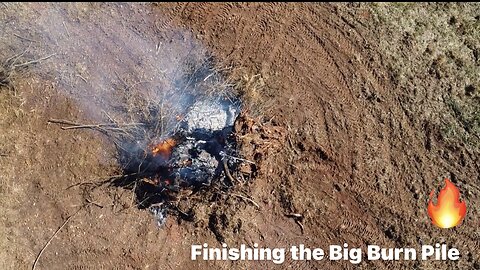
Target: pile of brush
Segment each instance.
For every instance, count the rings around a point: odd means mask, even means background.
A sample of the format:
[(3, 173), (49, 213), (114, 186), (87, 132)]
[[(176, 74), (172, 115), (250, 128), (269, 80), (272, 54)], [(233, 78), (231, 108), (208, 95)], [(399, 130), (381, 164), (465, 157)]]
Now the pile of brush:
[(97, 130), (107, 135), (116, 146), (119, 162), (123, 173), (110, 180), (113, 185), (132, 189), (136, 196), (136, 201), (139, 208), (148, 208), (153, 211), (160, 225), (165, 222), (166, 213), (176, 208), (174, 202), (187, 191), (189, 194), (214, 187), (218, 190), (226, 190), (234, 186), (237, 180), (231, 173), (242, 160), (238, 155), (232, 134), (234, 123), (241, 110), (240, 101), (232, 95), (234, 87), (224, 82), (218, 70), (204, 65), (194, 70), (187, 80), (178, 80), (172, 86), (161, 89), (162, 95), (148, 93), (148, 89), (142, 88), (143, 92), (129, 93), (127, 98), (123, 101), (125, 115), (131, 122), (117, 121), (115, 117), (105, 113), (109, 121), (101, 124), (81, 124), (65, 120), (51, 119), (50, 122), (64, 125), (62, 130), (86, 128)]

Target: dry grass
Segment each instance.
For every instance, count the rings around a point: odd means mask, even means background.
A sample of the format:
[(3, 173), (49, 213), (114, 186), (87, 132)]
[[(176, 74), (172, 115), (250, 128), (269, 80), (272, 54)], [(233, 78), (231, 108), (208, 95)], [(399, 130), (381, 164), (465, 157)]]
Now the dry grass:
[(365, 6), (372, 12), (377, 27), (379, 36), (388, 36), (388, 39), (380, 39), (379, 48), (386, 57), (395, 77), (396, 84), (403, 90), (402, 97), (404, 109), (409, 115), (415, 115), (417, 122), (428, 121), (438, 126), (444, 140), (451, 142), (462, 142), (472, 149), (478, 148), (480, 139), (480, 75), (480, 3), (448, 3), (442, 4), (394, 3), (379, 3)]
[(265, 99), (263, 93), (266, 86), (265, 80), (262, 74), (257, 73), (247, 70), (243, 68), (239, 67), (240, 68), (235, 68), (230, 72), (228, 77), (230, 81), (235, 82), (234, 87), (236, 91), (243, 101), (243, 110), (256, 117), (264, 115), (268, 107), (271, 106), (271, 102)]

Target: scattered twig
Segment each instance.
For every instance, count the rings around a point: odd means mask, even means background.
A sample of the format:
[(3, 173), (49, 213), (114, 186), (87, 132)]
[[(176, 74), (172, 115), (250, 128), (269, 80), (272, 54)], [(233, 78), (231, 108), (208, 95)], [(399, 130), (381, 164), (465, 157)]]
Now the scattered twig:
[(5, 61), (5, 63), (8, 68), (8, 69), (12, 69), (12, 68), (16, 61), (26, 53), (30, 47), (30, 44), (29, 47), (25, 50), (22, 52), (12, 56)]
[(17, 68), (30, 65), (33, 64), (39, 63), (40, 62), (44, 60), (46, 60), (56, 55), (56, 53), (49, 55), (45, 57), (38, 59), (25, 62), (21, 64), (19, 64), (13, 65), (13, 68)]
[(90, 200), (90, 199), (87, 198), (85, 199), (87, 203), (91, 204), (103, 209), (105, 207), (95, 202)]
[(66, 31), (68, 37), (70, 37), (70, 34), (64, 21), (63, 24), (63, 25)]
[(39, 42), (39, 41), (32, 39), (21, 36), (15, 33), (13, 35), (20, 39), (32, 42)]
[[(123, 124), (113, 123), (88, 124), (81, 124), (66, 120), (58, 119), (50, 119), (46, 122), (52, 123), (61, 124), (71, 125), (67, 127), (60, 127), (65, 130), (71, 129), (92, 128), (96, 128), (101, 129), (104, 127), (109, 127), (113, 129), (121, 127), (136, 126), (141, 126), (145, 124), (141, 123), (127, 123)], [(102, 131), (106, 131), (105, 129)]]
[(300, 220), (295, 220), (296, 223), (300, 226), (302, 234), (304, 233), (304, 227)]
[(243, 195), (234, 193), (231, 193), (227, 195), (230, 195), (235, 196), (243, 199), (251, 203), (259, 209), (260, 209), (260, 206), (253, 200)]
[(105, 115), (111, 122), (115, 123), (118, 122), (114, 120), (112, 116), (111, 116), (104, 110), (101, 111), (105, 114)]
[(125, 174), (121, 174), (110, 176), (109, 179), (117, 179), (129, 177), (129, 176), (133, 176), (138, 174), (140, 173), (134, 172), (136, 173)]
[(65, 130), (72, 129), (91, 128), (111, 127), (119, 127), (134, 126), (138, 126), (145, 125), (142, 123), (131, 123), (123, 124), (107, 123), (104, 123), (100, 124), (93, 124), (77, 125), (66, 127), (60, 127)]
[(296, 223), (298, 224), (301, 229), (302, 235), (304, 232), (304, 227), (302, 223), (304, 216), (302, 214), (294, 213), (289, 213), (284, 215), (287, 217), (293, 218)]
[(229, 155), (225, 154), (223, 155), (232, 159), (241, 161), (255, 165), (256, 165), (256, 163), (252, 161), (245, 159)]
[(209, 74), (209, 75), (205, 77), (203, 81), (204, 81), (204, 82), (208, 80), (208, 78), (209, 78), (215, 74), (217, 72), (215, 71)]
[(76, 74), (75, 76), (80, 78), (81, 79), (86, 83), (88, 83), (88, 82), (84, 77), (79, 74)]
[(148, 83), (151, 81), (139, 81), (134, 83), (125, 89), (127, 90), (128, 91), (134, 87), (140, 84)]
[(136, 181), (135, 180), (134, 185), (132, 192), (131, 201), (130, 207), (132, 207), (134, 205), (136, 196), (136, 192), (138, 181)]
[(155, 47), (156, 47), (156, 53), (154, 54), (158, 55), (160, 48), (160, 43), (157, 43)]
[(83, 182), (75, 184), (74, 184), (67, 187), (65, 190), (68, 190), (74, 187), (86, 185), (98, 185), (98, 183), (90, 182)]
[(238, 182), (236, 183), (240, 182), (232, 176), (230, 172), (228, 167), (227, 160), (225, 159), (223, 159), (223, 167), (226, 177), (233, 183), (231, 184)]
[(298, 156), (299, 152), (295, 146), (294, 145), (290, 137), (289, 135), (287, 139), (291, 149), (293, 149), (293, 150)]
[(47, 122), (51, 123), (62, 124), (74, 125), (78, 125), (77, 123), (66, 120), (58, 119), (49, 119)]
[[(155, 193), (151, 194), (153, 195), (145, 196), (145, 198), (143, 200), (139, 202), (134, 205), (129, 207), (129, 208), (133, 207), (137, 208), (142, 205), (146, 202), (152, 198), (155, 198), (153, 197), (158, 196), (162, 194), (157, 192)], [(158, 204), (160, 205), (164, 204), (162, 203)], [(151, 206), (153, 206), (152, 204)], [(127, 207), (126, 209), (128, 209)]]
[(78, 209), (75, 213), (69, 216), (63, 223), (55, 232), (50, 238), (40, 251), (36, 257), (33, 264), (32, 269), (33, 270), (35, 270), (37, 264), (41, 256), (45, 250), (49, 245), (54, 238), (69, 221), (85, 207), (83, 205), (82, 207)]
[(298, 218), (303, 219), (303, 215), (296, 213), (288, 213), (290, 214), (285, 214), (285, 216), (294, 218)]
[(109, 176), (108, 178), (104, 178), (97, 182), (82, 182), (78, 183), (68, 186), (65, 190), (71, 189), (71, 188), (79, 186), (88, 185), (94, 185), (98, 187), (116, 180), (132, 176), (139, 174), (140, 173), (132, 173), (128, 174), (121, 174)]
[(180, 210), (178, 206), (176, 204), (175, 206), (175, 210), (179, 213), (184, 217), (191, 217), (191, 214), (185, 213), (184, 211)]

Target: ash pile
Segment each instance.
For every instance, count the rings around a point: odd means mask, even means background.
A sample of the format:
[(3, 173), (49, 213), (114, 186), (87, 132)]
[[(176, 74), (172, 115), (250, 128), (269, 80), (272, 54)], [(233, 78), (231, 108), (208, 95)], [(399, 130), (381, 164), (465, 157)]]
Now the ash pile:
[(228, 157), (235, 149), (230, 137), (235, 120), (240, 111), (239, 104), (227, 100), (205, 101), (195, 103), (181, 122), (177, 131), (174, 135), (174, 141), (170, 141), (171, 147), (171, 153), (154, 155), (162, 161), (166, 159), (166, 166), (168, 173), (164, 179), (168, 180), (167, 184), (174, 190), (183, 187), (192, 187), (209, 186), (213, 180), (219, 176), (224, 169), (223, 164), (228, 161)]
[(168, 213), (172, 211), (172, 204), (183, 191), (188, 190), (196, 192), (208, 188), (213, 184), (220, 184), (226, 186), (232, 186), (230, 170), (234, 170), (238, 162), (235, 144), (232, 132), (235, 121), (241, 110), (240, 102), (231, 98), (214, 98), (207, 96), (203, 98), (195, 98), (193, 103), (180, 111), (170, 112), (169, 115), (184, 113), (174, 117), (167, 128), (162, 129), (171, 131), (158, 136), (153, 125), (145, 126), (135, 140), (123, 140), (119, 148), (124, 177), (116, 180), (116, 185), (125, 187), (130, 186), (134, 190), (139, 208), (148, 208), (154, 215), (159, 226), (164, 225)]

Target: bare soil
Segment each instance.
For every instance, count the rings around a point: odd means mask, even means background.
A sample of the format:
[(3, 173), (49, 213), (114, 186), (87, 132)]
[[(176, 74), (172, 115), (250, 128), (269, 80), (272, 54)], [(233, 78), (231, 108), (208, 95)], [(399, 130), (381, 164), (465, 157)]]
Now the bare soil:
[[(480, 269), (478, 220), (480, 196), (479, 35), (479, 4), (383, 4), (242, 4), (200, 3), (127, 5), (105, 4), (0, 4), (1, 60), (30, 48), (23, 60), (36, 59), (57, 51), (58, 56), (13, 73), (10, 79), (13, 89), (0, 88), (0, 248), (0, 269), (30, 269), (38, 253), (61, 224), (81, 207), (85, 205), (54, 238), (38, 262), (37, 269), (449, 269)], [(137, 209), (132, 190), (104, 186), (93, 188), (91, 184), (119, 173), (114, 147), (102, 134), (84, 130), (65, 131), (47, 122), (51, 118), (95, 122), (99, 117), (89, 109), (97, 99), (92, 82), (97, 74), (108, 73), (103, 79), (112, 80), (116, 77), (107, 71), (116, 69), (128, 84), (148, 77), (154, 62), (132, 56), (127, 61), (119, 58), (123, 51), (138, 52), (148, 45), (172, 42), (177, 48), (183, 45), (175, 40), (201, 44), (227, 72), (245, 101), (246, 116), (237, 122), (236, 133), (244, 158), (257, 162), (255, 179), (236, 190), (251, 197), (260, 207), (235, 196), (226, 196), (216, 200), (209, 198), (194, 206), (195, 220), (187, 221), (170, 217), (164, 228), (158, 228), (150, 212)], [(330, 244), (344, 244), (362, 248), (371, 243), (387, 247), (418, 247), (423, 244), (445, 243), (459, 249), (462, 256), (458, 262), (408, 261), (396, 262), (374, 261), (353, 265), (347, 261), (287, 261), (282, 265), (265, 262), (190, 261), (190, 245), (204, 243), (219, 247), (219, 239), (231, 246), (258, 243), (262, 246), (283, 247), (299, 244), (327, 249)], [(445, 176), (459, 187), (468, 209), (463, 225), (442, 231), (431, 224), (426, 208), (430, 192), (443, 186)], [(74, 51), (85, 46), (92, 35), (100, 39), (103, 45), (90, 50)], [(50, 19), (57, 28), (50, 37), (42, 34)], [(147, 43), (136, 43), (136, 34), (147, 39)], [(97, 55), (98, 64), (83, 55)], [(172, 34), (173, 29), (182, 29), (186, 34)], [(159, 52), (167, 58), (173, 52)], [(75, 66), (76, 73), (64, 73)], [(117, 32), (118, 24), (127, 29)]]

